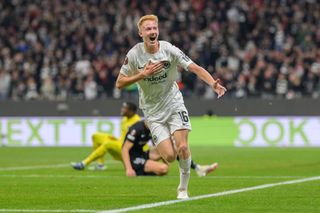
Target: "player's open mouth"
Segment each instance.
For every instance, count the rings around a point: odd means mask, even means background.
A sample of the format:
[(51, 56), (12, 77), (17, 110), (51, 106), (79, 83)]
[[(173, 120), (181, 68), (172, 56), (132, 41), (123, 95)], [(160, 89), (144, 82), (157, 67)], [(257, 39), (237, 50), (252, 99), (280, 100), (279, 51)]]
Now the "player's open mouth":
[(156, 40), (156, 36), (152, 37), (150, 37), (150, 41), (155, 41)]

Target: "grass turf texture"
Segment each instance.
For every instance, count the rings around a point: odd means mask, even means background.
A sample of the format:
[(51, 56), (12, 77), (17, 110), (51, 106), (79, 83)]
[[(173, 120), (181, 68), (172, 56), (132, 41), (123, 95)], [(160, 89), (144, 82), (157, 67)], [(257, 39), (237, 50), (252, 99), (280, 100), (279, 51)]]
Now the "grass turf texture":
[[(121, 163), (117, 161), (110, 161), (110, 156), (107, 156), (107, 171), (75, 171), (69, 166), (69, 162), (79, 160), (86, 156), (91, 150), (90, 148), (58, 148), (54, 147), (22, 148), (16, 148), (2, 147), (0, 151), (0, 209), (19, 209), (24, 210), (28, 209), (77, 210), (81, 209), (92, 210), (108, 210), (176, 199), (176, 188), (179, 182), (178, 169), (177, 163), (172, 164), (168, 175), (163, 177), (144, 177), (130, 178), (126, 177)], [(272, 183), (281, 182), (315, 176), (320, 176), (320, 148), (245, 148), (202, 146), (191, 146), (193, 159), (200, 164), (208, 164), (215, 161), (219, 162), (220, 166), (217, 171), (204, 178), (199, 178), (192, 170), (189, 189), (190, 197), (202, 195)], [(148, 209), (138, 210), (138, 212), (270, 212), (320, 212), (320, 180), (280, 186), (235, 194), (179, 203)], [(61, 165), (56, 168), (32, 168), (32, 166), (45, 166), (47, 165)], [(30, 167), (27, 169), (18, 169), (5, 170), (14, 167)]]

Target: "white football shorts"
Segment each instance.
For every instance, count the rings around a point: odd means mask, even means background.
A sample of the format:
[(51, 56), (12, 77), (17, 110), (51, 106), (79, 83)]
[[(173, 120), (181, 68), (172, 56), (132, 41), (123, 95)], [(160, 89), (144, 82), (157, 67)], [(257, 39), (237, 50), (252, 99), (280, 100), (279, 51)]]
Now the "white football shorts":
[(191, 125), (190, 120), (187, 109), (186, 108), (183, 103), (178, 105), (179, 106), (173, 107), (168, 107), (155, 115), (148, 115), (145, 111), (144, 113), (146, 122), (151, 132), (152, 136), (152, 143), (156, 146), (163, 141), (171, 137), (172, 134), (177, 130), (186, 129), (190, 131), (191, 131)]

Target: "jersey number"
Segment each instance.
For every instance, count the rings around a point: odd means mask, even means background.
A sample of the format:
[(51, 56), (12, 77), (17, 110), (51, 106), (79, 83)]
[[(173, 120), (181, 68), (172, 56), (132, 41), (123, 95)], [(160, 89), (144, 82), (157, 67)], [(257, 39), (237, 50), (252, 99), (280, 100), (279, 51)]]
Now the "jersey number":
[(189, 121), (189, 119), (186, 111), (185, 111), (178, 112), (179, 115), (182, 121), (187, 122)]

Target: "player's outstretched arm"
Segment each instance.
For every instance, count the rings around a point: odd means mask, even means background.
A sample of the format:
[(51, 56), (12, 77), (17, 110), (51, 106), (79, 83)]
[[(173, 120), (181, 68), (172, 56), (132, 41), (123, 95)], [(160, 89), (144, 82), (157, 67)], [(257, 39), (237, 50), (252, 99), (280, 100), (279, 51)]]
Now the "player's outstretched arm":
[(120, 73), (119, 73), (118, 77), (116, 81), (116, 87), (119, 89), (123, 89), (123, 88), (132, 84), (142, 79), (143, 79), (143, 77), (141, 73), (139, 73), (135, 75), (129, 77), (129, 76), (124, 75)]
[(131, 176), (136, 176), (136, 174), (132, 167), (130, 160), (130, 157), (129, 152), (132, 147), (133, 147), (133, 143), (132, 143), (129, 141), (125, 141), (122, 148), (122, 157), (124, 165), (126, 171), (126, 175), (130, 177)]
[(226, 91), (227, 91), (225, 87), (222, 86), (219, 79), (215, 80), (205, 69), (198, 65), (194, 63), (192, 63), (188, 66), (188, 70), (189, 70), (194, 73), (202, 80), (212, 87), (213, 90), (218, 94), (218, 98), (219, 98), (224, 95)]
[(120, 73), (119, 74), (119, 75), (116, 82), (116, 87), (120, 89), (121, 89), (134, 83), (138, 81), (154, 74), (156, 74), (164, 67), (163, 62), (158, 62), (153, 64), (149, 61), (144, 68), (142, 72), (139, 72), (135, 75), (131, 76), (127, 76)]

